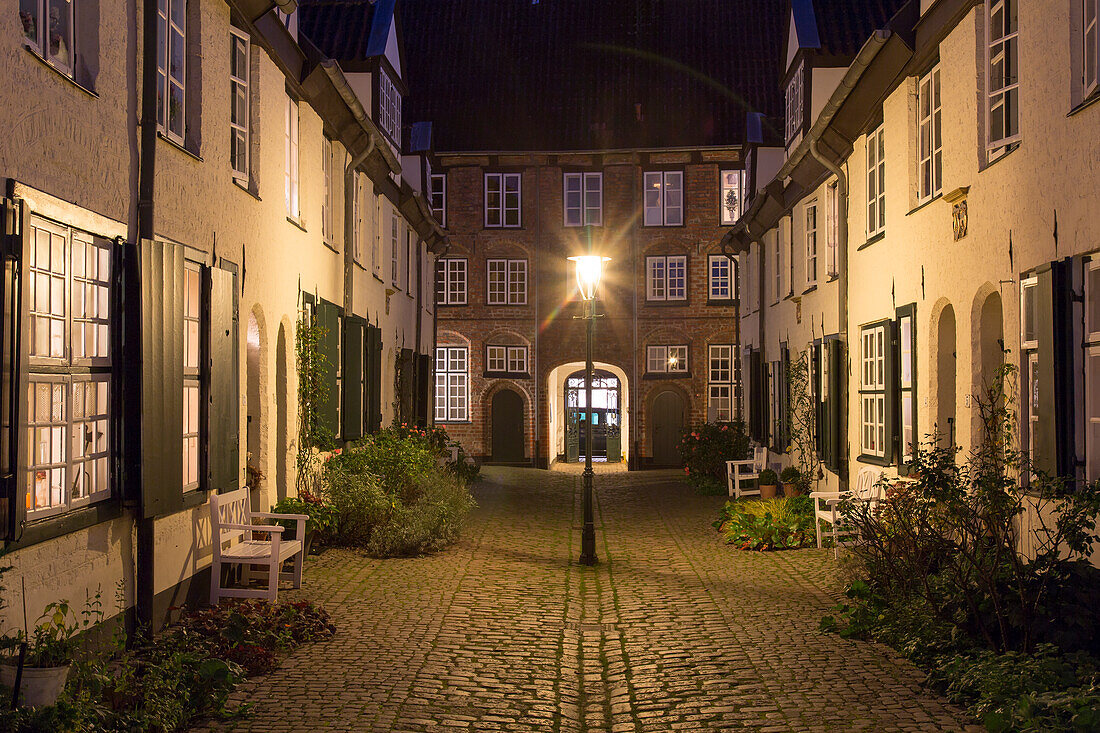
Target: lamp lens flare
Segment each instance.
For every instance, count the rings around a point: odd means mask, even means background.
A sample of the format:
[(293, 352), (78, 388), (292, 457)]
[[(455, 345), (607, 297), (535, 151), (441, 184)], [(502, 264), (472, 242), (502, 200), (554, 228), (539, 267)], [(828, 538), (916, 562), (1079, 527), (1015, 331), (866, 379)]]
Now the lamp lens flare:
[(567, 258), (575, 263), (577, 284), (583, 300), (592, 300), (601, 279), (603, 266), (610, 258), (597, 255), (587, 255)]

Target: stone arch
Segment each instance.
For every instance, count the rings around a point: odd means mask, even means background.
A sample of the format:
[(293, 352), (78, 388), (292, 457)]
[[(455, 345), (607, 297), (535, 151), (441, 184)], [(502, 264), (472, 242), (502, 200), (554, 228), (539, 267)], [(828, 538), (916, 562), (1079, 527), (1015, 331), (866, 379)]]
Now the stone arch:
[[(549, 462), (553, 462), (557, 455), (565, 453), (565, 422), (564, 387), (566, 378), (576, 371), (585, 367), (585, 361), (560, 362), (547, 372), (546, 382), (548, 407), (543, 423), (547, 428), (546, 433)], [(628, 462), (633, 454), (633, 444), (635, 433), (633, 423), (632, 399), (634, 386), (623, 367), (605, 362), (594, 361), (592, 367), (610, 372), (620, 381), (620, 409), (623, 461)]]
[[(999, 290), (987, 282), (981, 286), (975, 295), (971, 314), (972, 394), (979, 399), (987, 399), (989, 390), (1005, 362), (1003, 305)], [(979, 445), (983, 437), (984, 428), (981, 419), (981, 412), (976, 406), (971, 412), (972, 446)]]
[(491, 382), (481, 393), (477, 400), (484, 406), (485, 419), (482, 420), (482, 441), (487, 455), (492, 455), (493, 435), (492, 403), (497, 394), (505, 390), (516, 392), (522, 401), (523, 413), (524, 443), (524, 457), (528, 459), (533, 458), (528, 449), (528, 444), (533, 428), (533, 409), (534, 399), (529, 389), (520, 382), (510, 379), (498, 379)]
[[(641, 432), (645, 437), (648, 453), (652, 460), (660, 465), (678, 465), (677, 461), (660, 461), (658, 442), (659, 438), (658, 431), (670, 429), (670, 426), (658, 424), (659, 418), (658, 402), (666, 400), (666, 395), (674, 395), (680, 402), (682, 412), (680, 418), (680, 428), (690, 426), (693, 412), (691, 394), (680, 385), (673, 382), (662, 382), (650, 388), (644, 399), (645, 407), (640, 427)], [(676, 434), (665, 436), (666, 439), (678, 443), (680, 436)]]
[(248, 466), (259, 471), (265, 477), (255, 482), (252, 493), (253, 506), (266, 508), (268, 499), (265, 495), (272, 476), (268, 446), (270, 413), (269, 406), (270, 390), (268, 368), (270, 357), (266, 323), (262, 306), (258, 302), (250, 309), (246, 329), (245, 381), (246, 393), (245, 430), (245, 453)]
[(946, 298), (941, 298), (933, 305), (929, 326), (929, 373), (932, 377), (930, 388), (930, 420), (940, 445), (954, 444), (957, 440), (956, 432), (957, 398), (957, 326), (954, 308)]

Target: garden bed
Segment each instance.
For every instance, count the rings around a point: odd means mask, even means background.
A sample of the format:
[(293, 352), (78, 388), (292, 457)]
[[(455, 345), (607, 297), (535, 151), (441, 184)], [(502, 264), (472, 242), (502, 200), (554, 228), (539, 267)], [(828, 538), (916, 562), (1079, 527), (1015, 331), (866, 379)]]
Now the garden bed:
[(794, 549), (816, 545), (812, 499), (806, 496), (795, 496), (769, 499), (742, 499), (726, 502), (713, 526), (720, 532), (725, 542), (744, 550), (764, 551)]

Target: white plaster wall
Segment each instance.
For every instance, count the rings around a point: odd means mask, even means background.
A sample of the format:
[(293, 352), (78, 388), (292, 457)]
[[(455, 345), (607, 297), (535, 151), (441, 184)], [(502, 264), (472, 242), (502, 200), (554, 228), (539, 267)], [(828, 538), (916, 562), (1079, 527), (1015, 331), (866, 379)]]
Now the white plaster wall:
[(813, 68), (812, 73), (810, 118), (811, 122), (817, 119), (821, 112), (847, 71), (847, 67)]

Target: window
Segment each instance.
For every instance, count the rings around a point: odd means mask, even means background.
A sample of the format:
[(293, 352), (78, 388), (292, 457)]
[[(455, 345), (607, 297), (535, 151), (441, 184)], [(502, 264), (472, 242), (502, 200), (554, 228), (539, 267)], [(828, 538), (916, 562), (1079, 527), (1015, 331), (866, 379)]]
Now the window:
[(464, 347), (441, 346), (436, 348), (436, 379), (435, 420), (440, 422), (468, 421), (468, 350)]
[[(333, 158), (334, 152), (333, 141), (326, 136), (322, 136), (322, 149), (321, 153), (322, 163), (323, 190), (321, 223), (322, 227), (322, 234), (325, 241), (331, 244), (335, 239), (334, 215), (335, 167)], [(360, 175), (357, 171), (354, 176), (355, 187), (353, 195), (354, 256), (357, 261), (361, 258), (361, 247), (359, 239), (361, 235)]]
[(670, 301), (687, 299), (687, 258), (684, 254), (675, 256), (651, 256), (646, 258), (647, 264), (647, 301)]
[(897, 315), (898, 353), (898, 382), (899, 410), (900, 465), (907, 465), (913, 457), (914, 445), (918, 440), (915, 423), (917, 411), (915, 374), (916, 366), (916, 343), (915, 306), (911, 305), (898, 309)]
[(734, 419), (734, 350), (732, 345), (726, 344), (710, 344), (708, 351), (708, 421), (729, 421)]
[(413, 298), (414, 283), (415, 257), (416, 254), (415, 250), (416, 242), (413, 229), (407, 226), (406, 231), (405, 265), (404, 270), (406, 289), (406, 293)]
[[(184, 141), (185, 123), (186, 7), (186, 0), (158, 0), (158, 68), (157, 73), (158, 129), (171, 139), (182, 145)], [(57, 4), (57, 0), (52, 0), (50, 5)]]
[(110, 241), (36, 218), (31, 221), (26, 257), (28, 297), (27, 458), (26, 508), (29, 519), (64, 512), (110, 495), (109, 463), (111, 410), (110, 290), (113, 262)]
[(391, 282), (395, 288), (399, 288), (399, 262), (400, 224), (396, 209), (394, 207), (391, 211)]
[(1037, 449), (1039, 438), (1039, 382), (1038, 365), (1039, 353), (1037, 301), (1038, 287), (1038, 276), (1020, 280), (1020, 318), (1022, 361), (1025, 370), (1021, 373), (1024, 395), (1023, 404), (1026, 415), (1025, 426), (1027, 433), (1026, 447), (1030, 457), (1034, 460), (1038, 455)]
[(782, 284), (783, 265), (781, 256), (782, 252), (781, 241), (782, 233), (780, 228), (773, 233), (774, 238), (773, 253), (774, 275), (774, 293), (773, 302), (778, 303), (784, 294)]
[(839, 235), (839, 206), (838, 185), (837, 181), (831, 181), (826, 188), (827, 242), (827, 276), (832, 277), (837, 275), (837, 251)]
[(708, 256), (709, 299), (713, 301), (725, 301), (733, 299), (734, 279), (732, 275), (732, 266), (731, 259), (723, 254), (713, 254)]
[(200, 488), (200, 476), (199, 447), (201, 443), (201, 366), (203, 362), (201, 358), (201, 267), (197, 263), (187, 262), (184, 273), (184, 284), (183, 413), (182, 438), (183, 442), (183, 491)]
[(285, 138), (285, 197), (287, 214), (292, 219), (297, 220), (300, 214), (299, 203), (299, 113), (298, 102), (287, 95), (286, 100)]
[(867, 135), (867, 186), (868, 198), (867, 233), (869, 238), (883, 232), (885, 227), (885, 182), (884, 143), (884, 126), (880, 125), (877, 129)]
[(1018, 33), (1018, 0), (986, 0), (988, 125), (987, 151), (994, 155), (1019, 138), (1018, 115), (1018, 53), (1017, 49)]
[(688, 345), (652, 345), (647, 347), (647, 373), (653, 374), (666, 373), (688, 373)]
[(521, 374), (527, 374), (527, 365), (528, 351), (526, 346), (514, 346), (488, 345), (487, 349), (486, 372)]
[(889, 347), (886, 323), (880, 323), (861, 329), (861, 388), (860, 392), (861, 438), (861, 450), (864, 455), (882, 458), (886, 457), (886, 352)]
[(805, 232), (806, 246), (806, 279), (808, 285), (816, 285), (818, 278), (818, 212), (817, 201), (815, 200), (807, 204), (805, 212), (806, 216)]
[(1086, 480), (1093, 481), (1100, 479), (1100, 257), (1094, 256), (1090, 261), (1085, 263), (1085, 316), (1086, 320), (1085, 371), (1087, 412), (1086, 441)]
[(441, 258), (436, 261), (436, 305), (465, 305), (467, 301), (467, 260), (463, 258)]
[(446, 174), (433, 174), (430, 179), (429, 206), (433, 214), (442, 227), (446, 228)]
[(230, 44), (231, 142), (230, 149), (231, 165), (235, 179), (248, 180), (249, 173), (249, 37), (241, 31), (231, 28), (230, 33)]
[(527, 301), (527, 260), (489, 259), (487, 263), (487, 305), (525, 305)]
[(1082, 0), (1083, 15), (1082, 20), (1082, 52), (1082, 78), (1083, 96), (1087, 97), (1098, 89), (1098, 68), (1100, 68), (1100, 43), (1098, 43), (1098, 10), (1100, 3), (1096, 0)]
[(940, 70), (938, 66), (919, 79), (918, 84), (918, 202), (925, 202), (942, 192), (942, 135), (941, 110)]
[(1034, 349), (1038, 347), (1038, 325), (1036, 309), (1036, 289), (1039, 281), (1035, 276), (1021, 281), (1021, 345), (1023, 349)]
[(745, 174), (744, 170), (721, 170), (720, 175), (720, 221), (722, 225), (731, 225), (735, 223), (743, 212), (744, 199)]
[(803, 88), (804, 66), (800, 63), (786, 89), (785, 100), (786, 122), (786, 141), (790, 142), (802, 129), (804, 120), (803, 101)]
[(385, 71), (380, 69), (378, 74), (379, 82), (378, 114), (379, 126), (385, 131), (396, 146), (400, 147), (402, 130), (401, 123), (402, 103), (400, 94), (396, 87)]
[(598, 226), (602, 225), (602, 173), (590, 172), (588, 173), (565, 173), (563, 189), (564, 225), (568, 227), (585, 225)]
[(20, 0), (20, 8), (19, 15), (23, 30), (25, 44), (58, 70), (70, 77), (74, 75), (74, 4), (72, 0)]
[(519, 173), (486, 173), (485, 178), (485, 227), (490, 228), (508, 227), (512, 228), (521, 226), (520, 206), (521, 202), (521, 179)]
[(644, 226), (679, 226), (683, 224), (683, 171), (659, 171), (644, 173)]

